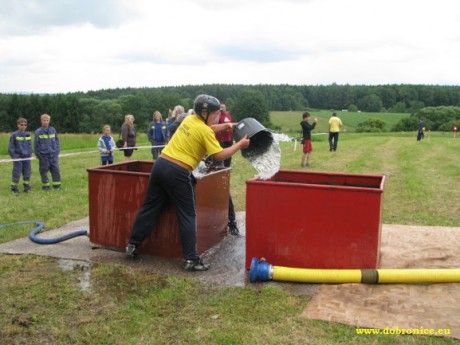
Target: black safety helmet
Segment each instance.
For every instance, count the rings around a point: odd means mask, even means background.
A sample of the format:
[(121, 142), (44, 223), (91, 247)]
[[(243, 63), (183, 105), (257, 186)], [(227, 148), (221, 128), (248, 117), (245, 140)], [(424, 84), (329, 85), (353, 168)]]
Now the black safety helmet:
[(210, 113), (220, 110), (220, 103), (218, 99), (212, 96), (203, 94), (198, 96), (197, 96), (194, 102), (194, 109), (195, 113), (199, 115), (201, 118), (202, 112), (206, 112), (206, 119), (204, 119), (207, 124), (207, 121)]

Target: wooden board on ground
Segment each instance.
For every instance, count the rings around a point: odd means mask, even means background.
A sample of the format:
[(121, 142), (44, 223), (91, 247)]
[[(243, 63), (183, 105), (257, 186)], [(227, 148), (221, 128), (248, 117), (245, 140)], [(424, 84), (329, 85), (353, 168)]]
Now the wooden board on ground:
[[(460, 338), (460, 283), (446, 284), (389, 284), (375, 285), (355, 284), (323, 285), (314, 295), (302, 315), (309, 318), (341, 323), (366, 328), (378, 328), (384, 330), (419, 329), (449, 330), (449, 337)], [(381, 243), (381, 255), (380, 268), (460, 268), (460, 228), (393, 225), (383, 225)]]

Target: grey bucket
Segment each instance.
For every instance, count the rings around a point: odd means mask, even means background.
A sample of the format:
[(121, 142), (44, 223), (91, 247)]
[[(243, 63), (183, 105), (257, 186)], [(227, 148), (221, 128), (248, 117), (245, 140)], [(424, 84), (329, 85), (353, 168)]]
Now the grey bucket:
[(274, 139), (272, 133), (261, 124), (257, 120), (253, 118), (246, 118), (238, 122), (238, 124), (235, 128), (233, 134), (234, 138), (237, 142), (247, 135), (250, 140), (250, 145), (246, 149), (242, 149), (242, 153), (243, 157), (248, 158), (255, 157), (263, 154), (268, 151), (273, 143)]

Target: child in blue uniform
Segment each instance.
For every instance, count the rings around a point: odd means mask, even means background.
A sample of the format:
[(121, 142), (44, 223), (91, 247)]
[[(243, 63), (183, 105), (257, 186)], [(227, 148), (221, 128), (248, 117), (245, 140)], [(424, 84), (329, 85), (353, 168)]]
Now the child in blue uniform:
[(102, 128), (103, 134), (98, 140), (97, 147), (100, 153), (101, 159), (101, 163), (102, 165), (113, 164), (114, 160), (113, 158), (113, 154), (115, 146), (115, 144), (114, 140), (110, 134), (111, 134), (111, 127), (108, 125), (106, 125)]
[(52, 185), (53, 189), (60, 189), (61, 185), (61, 179), (58, 159), (60, 151), (60, 142), (56, 131), (54, 127), (49, 126), (50, 121), (50, 117), (48, 114), (44, 114), (40, 117), (42, 126), (35, 131), (34, 148), (35, 154), (39, 161), (39, 169), (41, 177), (43, 190), (50, 190), (50, 184), (48, 176), (48, 172), (51, 172), (52, 178)]
[(30, 159), (32, 156), (32, 142), (30, 133), (26, 131), (27, 125), (27, 121), (24, 117), (17, 120), (17, 126), (18, 130), (13, 133), (10, 139), (8, 149), (9, 154), (12, 159), (25, 159), (23, 160), (13, 161), (13, 166), (11, 186), (11, 190), (14, 194), (18, 194), (19, 192), (18, 186), (21, 174), (23, 175), (23, 180), (24, 192), (30, 192), (31, 163)]

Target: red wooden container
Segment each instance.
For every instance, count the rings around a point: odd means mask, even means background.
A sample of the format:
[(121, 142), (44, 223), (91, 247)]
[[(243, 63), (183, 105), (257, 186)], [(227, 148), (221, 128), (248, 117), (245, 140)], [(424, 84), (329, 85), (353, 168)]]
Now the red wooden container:
[[(120, 251), (124, 251), (129, 238), (135, 217), (144, 200), (153, 163), (148, 161), (132, 161), (88, 169), (89, 191), (89, 211), (90, 241), (93, 245), (112, 248)], [(201, 254), (220, 242), (227, 234), (230, 169), (222, 169), (209, 173), (198, 180), (196, 187), (197, 215), (197, 253)], [(170, 205), (158, 221), (153, 234), (143, 242), (139, 249), (140, 253), (158, 256), (175, 257), (183, 257), (176, 213), (174, 205)]]
[(271, 265), (305, 268), (378, 268), (379, 256), (384, 180), (384, 175), (367, 175), (295, 171), (281, 170), (269, 180), (252, 179), (247, 181), (246, 222), (246, 266), (249, 270), (252, 257), (265, 258)]

